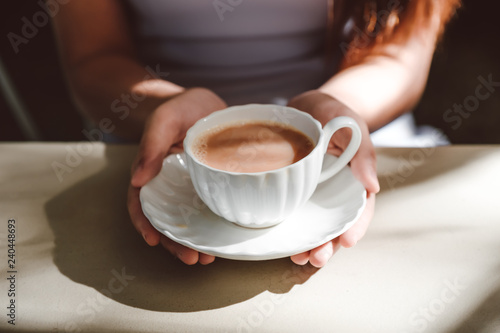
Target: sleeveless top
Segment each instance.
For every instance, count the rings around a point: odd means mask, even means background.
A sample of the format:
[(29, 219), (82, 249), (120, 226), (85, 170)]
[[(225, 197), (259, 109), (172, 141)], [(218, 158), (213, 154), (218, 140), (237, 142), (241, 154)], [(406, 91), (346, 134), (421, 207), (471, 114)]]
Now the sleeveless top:
[(288, 99), (299, 93), (319, 87), (328, 77), (325, 62), (324, 50), (327, 22), (327, 0), (127, 0), (128, 11), (131, 16), (131, 28), (136, 42), (138, 55), (144, 64), (170, 74), (165, 79), (185, 87), (206, 87), (217, 93), (230, 105), (252, 103), (274, 103)]

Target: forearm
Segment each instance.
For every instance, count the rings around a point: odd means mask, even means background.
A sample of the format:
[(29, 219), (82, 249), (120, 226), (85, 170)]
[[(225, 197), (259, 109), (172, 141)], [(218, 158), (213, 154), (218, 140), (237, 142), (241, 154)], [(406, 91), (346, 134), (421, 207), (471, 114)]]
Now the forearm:
[(434, 43), (423, 43), (419, 38), (404, 45), (388, 47), (385, 52), (369, 55), (360, 63), (342, 70), (328, 81), (319, 90), (330, 95), (342, 102), (358, 113), (368, 124), (371, 132), (385, 125), (398, 116), (414, 107), (420, 98), (425, 87), (434, 48)]
[(161, 72), (161, 68), (144, 67), (132, 58), (119, 54), (110, 54), (108, 55), (101, 55), (80, 63), (68, 65), (66, 72), (75, 101), (79, 107), (95, 124), (99, 124), (100, 120), (107, 118), (112, 120), (115, 127), (113, 133), (125, 138), (138, 140), (141, 136), (146, 118), (155, 108), (173, 96), (182, 92), (183, 88), (164, 80), (168, 74)]
[(182, 88), (174, 84), (164, 81), (165, 77), (154, 77), (157, 70), (143, 67), (135, 57), (135, 45), (132, 39), (128, 19), (123, 7), (123, 2), (119, 0), (83, 0), (72, 1), (65, 5), (53, 19), (54, 30), (59, 47), (60, 56), (74, 99), (81, 111), (97, 125), (103, 121), (113, 123), (113, 134), (132, 139), (139, 139), (143, 130), (145, 119), (161, 104), (173, 96), (182, 92)]

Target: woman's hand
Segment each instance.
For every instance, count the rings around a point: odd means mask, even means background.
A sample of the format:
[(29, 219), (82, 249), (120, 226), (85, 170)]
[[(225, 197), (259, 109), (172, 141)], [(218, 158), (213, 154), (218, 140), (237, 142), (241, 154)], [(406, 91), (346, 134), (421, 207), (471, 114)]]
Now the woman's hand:
[[(290, 106), (311, 114), (316, 119), (321, 122), (323, 126), (330, 120), (335, 117), (342, 116), (348, 116), (356, 120), (362, 131), (362, 141), (358, 151), (351, 161), (351, 170), (356, 178), (362, 183), (367, 192), (367, 204), (361, 216), (354, 226), (338, 237), (316, 248), (306, 252), (292, 256), (291, 259), (295, 264), (303, 265), (309, 262), (316, 267), (323, 267), (340, 246), (347, 247), (352, 247), (363, 237), (373, 216), (375, 203), (375, 195), (380, 189), (376, 173), (376, 158), (373, 145), (370, 139), (368, 127), (366, 123), (360, 116), (343, 104), (332, 97), (317, 90), (313, 90), (304, 93), (292, 99), (289, 103)], [(349, 129), (342, 129), (335, 133), (329, 145), (328, 152), (334, 155), (340, 155), (348, 145), (351, 135)]]
[(132, 167), (132, 175), (128, 193), (128, 208), (132, 222), (136, 229), (151, 247), (160, 244), (186, 264), (194, 264), (198, 262), (208, 264), (214, 261), (215, 257), (201, 253), (174, 242), (161, 234), (153, 227), (143, 213), (139, 198), (139, 192), (141, 188), (160, 172), (163, 160), (168, 154), (182, 151), (182, 142), (188, 129), (198, 120), (213, 112), (227, 107), (226, 103), (211, 91), (203, 88), (192, 88), (177, 95), (160, 105), (148, 118), (141, 141), (140, 148)]

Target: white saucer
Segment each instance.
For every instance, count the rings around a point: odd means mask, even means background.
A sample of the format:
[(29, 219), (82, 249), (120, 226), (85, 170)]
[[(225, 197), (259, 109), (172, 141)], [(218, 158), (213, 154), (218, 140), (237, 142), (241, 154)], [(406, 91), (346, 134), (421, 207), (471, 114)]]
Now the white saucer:
[[(273, 227), (261, 229), (251, 229), (238, 226), (214, 214), (201, 202), (194, 189), (185, 162), (184, 154), (172, 154), (165, 159), (160, 173), (140, 190), (140, 198), (144, 213), (154, 227), (172, 240), (201, 252), (228, 259), (245, 260), (265, 260), (286, 257), (312, 249), (342, 234), (357, 221), (366, 203), (366, 192), (363, 186), (354, 178), (349, 167), (345, 167), (336, 175), (318, 186), (311, 199), (294, 213), (292, 217)], [(335, 161), (335, 157), (327, 155), (324, 162), (324, 166)]]

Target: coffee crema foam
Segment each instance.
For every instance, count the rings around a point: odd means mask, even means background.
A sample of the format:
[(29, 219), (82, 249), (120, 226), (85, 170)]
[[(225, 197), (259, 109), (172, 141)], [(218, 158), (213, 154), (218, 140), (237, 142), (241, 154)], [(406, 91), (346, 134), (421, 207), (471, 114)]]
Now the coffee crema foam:
[(314, 143), (308, 136), (291, 126), (269, 121), (242, 121), (229, 123), (215, 127), (200, 134), (193, 142), (192, 149), (194, 157), (202, 163), (217, 169), (233, 172), (252, 173), (278, 169), (297, 162), (309, 154), (314, 148)]

